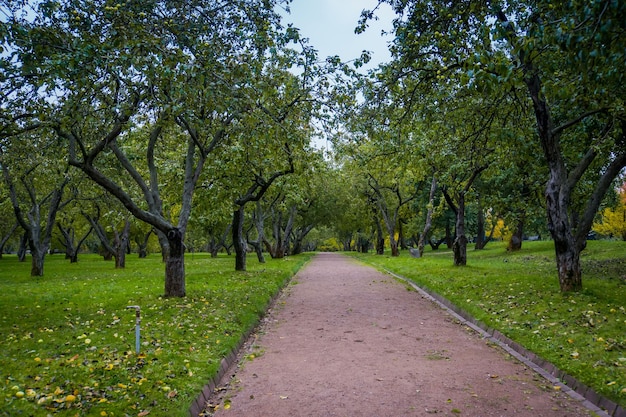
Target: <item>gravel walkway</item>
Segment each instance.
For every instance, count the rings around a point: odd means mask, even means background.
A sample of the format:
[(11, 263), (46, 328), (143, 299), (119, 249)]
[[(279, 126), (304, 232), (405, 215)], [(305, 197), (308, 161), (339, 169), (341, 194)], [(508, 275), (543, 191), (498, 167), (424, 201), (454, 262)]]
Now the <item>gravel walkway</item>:
[(458, 321), (444, 310), (395, 279), (339, 254), (322, 253), (317, 255), (294, 279), (243, 353), (245, 358), (237, 369), (227, 375), (234, 376), (211, 402), (217, 406), (206, 413), (219, 417), (378, 416), (484, 416), (573, 417), (594, 415), (578, 401), (555, 389), (552, 384)]

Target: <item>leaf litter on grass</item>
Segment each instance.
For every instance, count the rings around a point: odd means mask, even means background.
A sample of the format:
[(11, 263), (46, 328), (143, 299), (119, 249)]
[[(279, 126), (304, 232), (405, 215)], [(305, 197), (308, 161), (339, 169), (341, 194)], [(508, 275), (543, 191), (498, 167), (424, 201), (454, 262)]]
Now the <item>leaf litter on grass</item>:
[[(190, 296), (183, 299), (164, 299), (146, 290), (163, 284), (153, 278), (163, 266), (155, 260), (139, 274), (137, 270), (118, 271), (114, 274), (99, 271), (101, 278), (64, 278), (65, 263), (51, 263), (47, 268), (57, 274), (57, 278), (47, 277), (38, 282), (24, 279), (7, 279), (0, 270), (0, 286), (20, 284), (23, 291), (14, 297), (0, 296), (0, 328), (7, 337), (0, 344), (6, 355), (1, 359), (0, 412), (18, 412), (37, 415), (43, 411), (57, 415), (73, 416), (77, 413), (92, 415), (186, 415), (189, 406), (202, 387), (216, 371), (222, 357), (228, 353), (263, 311), (268, 301), (307, 257), (288, 262), (265, 264), (266, 272), (207, 274), (208, 258), (197, 257), (197, 269), (189, 268), (188, 289)], [(135, 316), (126, 309), (126, 305), (142, 305), (141, 354), (135, 352)], [(233, 266), (220, 259), (210, 268), (231, 270)], [(98, 267), (110, 268), (110, 264), (99, 262)], [(90, 293), (83, 290), (87, 283), (92, 287)]]
[(610, 399), (626, 407), (626, 363), (620, 360), (626, 350), (626, 284), (620, 277), (625, 273), (619, 266), (626, 264), (626, 242), (590, 241), (583, 257), (583, 291), (575, 294), (561, 294), (558, 287), (552, 242), (525, 242), (523, 251), (511, 254), (506, 252), (504, 245), (483, 251), (468, 252), (468, 266), (461, 268), (453, 266), (450, 251), (447, 256), (432, 256), (428, 251), (423, 258), (416, 259), (408, 257), (390, 258), (362, 255), (356, 255), (362, 260), (398, 273), (445, 297), (490, 327), (496, 329)]

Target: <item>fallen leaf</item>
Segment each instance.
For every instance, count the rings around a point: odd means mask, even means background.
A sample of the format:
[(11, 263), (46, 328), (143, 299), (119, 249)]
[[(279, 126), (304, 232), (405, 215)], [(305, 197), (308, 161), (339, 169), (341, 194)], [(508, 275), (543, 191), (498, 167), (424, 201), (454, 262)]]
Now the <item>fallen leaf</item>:
[(280, 396), (280, 399), (283, 400), (288, 399), (288, 396)]
[(149, 410), (145, 410), (147, 411), (142, 411), (136, 416), (140, 417), (143, 417), (149, 415), (151, 411)]

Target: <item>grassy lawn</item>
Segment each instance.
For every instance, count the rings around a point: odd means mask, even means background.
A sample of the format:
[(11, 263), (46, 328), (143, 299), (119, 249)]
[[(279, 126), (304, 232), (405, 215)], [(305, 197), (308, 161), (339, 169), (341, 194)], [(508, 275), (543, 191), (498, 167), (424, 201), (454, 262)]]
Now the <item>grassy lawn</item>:
[[(234, 258), (222, 256), (214, 260), (204, 253), (186, 256), (187, 297), (183, 299), (163, 299), (164, 266), (157, 254), (143, 260), (130, 255), (125, 270), (114, 270), (114, 264), (94, 255), (82, 255), (77, 264), (70, 264), (60, 255), (46, 257), (45, 277), (30, 278), (30, 259), (20, 264), (14, 256), (5, 256), (0, 262), (0, 377), (0, 416), (44, 416), (50, 414), (65, 416), (146, 416), (186, 416), (189, 407), (202, 388), (217, 371), (221, 358), (230, 352), (246, 331), (253, 327), (271, 299), (311, 255), (302, 255), (281, 260), (270, 260), (262, 266), (254, 258), (248, 261), (249, 272), (234, 272)], [(141, 353), (135, 354), (135, 312), (125, 308), (130, 305), (139, 305), (141, 309)]]
[(508, 254), (501, 243), (490, 243), (484, 251), (468, 250), (468, 267), (453, 267), (451, 251), (427, 251), (424, 258), (414, 260), (404, 251), (399, 258), (371, 255), (355, 255), (365, 262), (393, 271), (445, 297), (491, 327), (496, 329), (620, 405), (626, 406), (626, 242), (590, 241), (582, 257), (584, 291), (573, 294), (560, 294), (552, 242), (524, 242), (523, 251)]

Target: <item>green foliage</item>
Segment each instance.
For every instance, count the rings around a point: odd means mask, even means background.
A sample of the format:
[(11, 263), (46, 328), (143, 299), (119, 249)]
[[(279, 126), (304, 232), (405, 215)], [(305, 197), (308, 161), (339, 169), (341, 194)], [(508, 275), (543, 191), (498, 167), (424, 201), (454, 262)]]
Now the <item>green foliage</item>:
[(396, 258), (367, 255), (357, 255), (364, 261), (400, 274), (427, 288), (440, 294), (492, 328), (496, 329), (602, 394), (624, 406), (626, 401), (626, 310), (624, 304), (626, 297), (626, 242), (590, 241), (582, 257), (582, 264), (587, 277), (585, 289), (581, 293), (562, 294), (556, 284), (553, 242), (525, 242), (521, 252), (507, 253), (503, 244), (494, 244), (482, 251), (468, 252), (469, 266), (459, 269), (452, 266), (449, 251), (432, 252), (423, 258), (415, 259), (406, 255)]
[[(114, 270), (95, 255), (83, 255), (79, 264), (69, 264), (59, 256), (49, 257), (46, 278), (28, 279), (27, 266), (12, 256), (5, 256), (0, 273), (0, 331), (3, 335), (0, 347), (3, 353), (0, 363), (0, 415), (77, 415), (115, 416), (134, 415), (150, 411), (152, 415), (183, 416), (203, 386), (216, 372), (223, 357), (234, 348), (244, 333), (253, 327), (273, 296), (310, 256), (301, 256), (252, 265), (246, 273), (225, 272), (232, 270), (232, 258), (209, 259), (207, 254), (195, 254), (186, 260), (188, 297), (165, 299), (160, 296), (162, 260), (157, 256), (129, 261), (125, 270)], [(139, 305), (141, 309), (141, 354), (135, 355), (135, 313), (127, 305)]]

